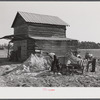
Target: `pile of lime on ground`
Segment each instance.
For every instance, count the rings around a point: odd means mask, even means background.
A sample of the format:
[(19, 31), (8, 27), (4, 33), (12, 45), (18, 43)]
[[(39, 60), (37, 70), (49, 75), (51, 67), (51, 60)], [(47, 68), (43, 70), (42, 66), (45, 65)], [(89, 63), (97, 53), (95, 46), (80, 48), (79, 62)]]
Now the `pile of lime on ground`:
[[(3, 65), (0, 66), (0, 87), (6, 86), (9, 87), (100, 87), (100, 66), (97, 66), (96, 68), (96, 72), (94, 73), (89, 72), (89, 73), (86, 72), (82, 75), (76, 75), (78, 74), (70, 75), (51, 75), (49, 71), (50, 66), (49, 63), (50, 65), (49, 59), (47, 60), (43, 57), (40, 58), (35, 55), (31, 55), (24, 63), (20, 64), (10, 64), (10, 62), (7, 66), (7, 64)], [(7, 72), (8, 72), (10, 73), (8, 73), (3, 76), (1, 75)], [(37, 65), (37, 62), (41, 62), (39, 63)], [(10, 70), (14, 70), (12, 71), (10, 72)]]

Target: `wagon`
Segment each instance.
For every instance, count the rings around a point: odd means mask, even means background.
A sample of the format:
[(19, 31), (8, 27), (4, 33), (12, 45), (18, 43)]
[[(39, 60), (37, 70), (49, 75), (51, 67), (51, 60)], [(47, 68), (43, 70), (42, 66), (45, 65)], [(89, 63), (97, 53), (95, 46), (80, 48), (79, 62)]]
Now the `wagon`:
[[(84, 68), (84, 60), (75, 56), (71, 53), (69, 53), (71, 54), (67, 56), (68, 60), (66, 61), (67, 63), (66, 64), (62, 64), (61, 72), (65, 74), (68, 73), (81, 72), (81, 74), (83, 74)], [(69, 60), (70, 62), (71, 63), (68, 62)]]
[(78, 64), (70, 64), (66, 66), (65, 64), (62, 64), (60, 71), (63, 75), (72, 74), (76, 73), (75, 72), (83, 74), (84, 70), (84, 66), (83, 65), (81, 66)]
[(77, 64), (69, 64), (67, 67), (69, 71), (71, 71), (73, 74), (76, 70), (76, 72), (79, 71), (80, 71), (82, 75), (84, 71), (84, 65), (82, 64), (83, 65)]

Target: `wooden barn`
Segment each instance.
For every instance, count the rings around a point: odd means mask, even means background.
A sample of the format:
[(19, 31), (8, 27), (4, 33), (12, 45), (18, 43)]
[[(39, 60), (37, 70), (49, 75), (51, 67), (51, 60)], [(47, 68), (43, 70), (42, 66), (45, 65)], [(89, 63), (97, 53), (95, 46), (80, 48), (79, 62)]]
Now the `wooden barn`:
[(12, 28), (14, 28), (14, 35), (8, 36), (6, 37), (12, 39), (11, 42), (13, 42), (14, 46), (14, 51), (18, 51), (19, 53), (18, 57), (19, 57), (20, 60), (24, 60), (28, 58), (32, 52), (34, 54), (36, 49), (38, 49), (45, 52), (52, 52), (56, 54), (60, 59), (64, 61), (65, 55), (69, 47), (76, 48), (77, 46), (78, 41), (76, 40), (70, 39), (66, 37), (66, 27), (70, 26), (65, 22), (59, 18), (55, 16), (44, 15), (31, 13), (23, 12), (17, 12), (17, 13), (12, 25)]

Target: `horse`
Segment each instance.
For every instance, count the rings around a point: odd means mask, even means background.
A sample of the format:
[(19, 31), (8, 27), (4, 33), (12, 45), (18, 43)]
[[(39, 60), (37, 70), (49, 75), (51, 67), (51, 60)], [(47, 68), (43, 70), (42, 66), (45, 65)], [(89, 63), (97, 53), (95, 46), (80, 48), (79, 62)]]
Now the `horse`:
[(72, 63), (68, 64), (69, 63), (65, 64), (70, 67), (68, 68), (72, 67), (73, 69), (77, 69), (81, 70), (82, 74), (83, 74), (84, 69), (85, 65), (84, 63), (85, 63), (84, 59), (76, 57), (76, 55), (75, 57), (71, 51), (66, 54), (66, 55), (68, 59), (67, 62), (70, 61)]

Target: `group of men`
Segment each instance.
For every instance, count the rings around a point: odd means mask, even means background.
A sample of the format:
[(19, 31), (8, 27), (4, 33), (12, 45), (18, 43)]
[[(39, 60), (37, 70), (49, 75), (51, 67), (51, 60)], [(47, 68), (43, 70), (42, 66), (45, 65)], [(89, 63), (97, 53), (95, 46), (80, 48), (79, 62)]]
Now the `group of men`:
[[(96, 59), (93, 55), (93, 54), (86, 52), (84, 60), (85, 59), (87, 61), (86, 70), (88, 73), (90, 64), (92, 65), (92, 69), (91, 72), (95, 72), (96, 64)], [(82, 58), (81, 57), (78, 53), (79, 52), (74, 52), (74, 55), (78, 57), (78, 58)]]
[[(51, 72), (55, 73), (60, 74), (60, 71), (59, 60), (55, 54), (56, 53), (49, 53), (49, 57), (50, 56), (52, 60), (51, 67)], [(95, 72), (96, 64), (96, 59), (92, 54), (88, 53), (86, 53), (85, 56), (84, 60), (85, 59), (87, 61), (86, 70), (88, 73), (90, 64), (92, 65), (92, 69), (91, 72)], [(81, 56), (78, 54), (76, 54), (74, 55), (81, 59)]]
[(92, 69), (91, 72), (95, 72), (96, 64), (96, 59), (92, 54), (88, 53), (86, 53), (85, 56), (85, 58), (88, 62), (86, 67), (87, 69), (87, 73), (89, 69), (89, 65), (91, 64), (92, 65)]

